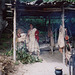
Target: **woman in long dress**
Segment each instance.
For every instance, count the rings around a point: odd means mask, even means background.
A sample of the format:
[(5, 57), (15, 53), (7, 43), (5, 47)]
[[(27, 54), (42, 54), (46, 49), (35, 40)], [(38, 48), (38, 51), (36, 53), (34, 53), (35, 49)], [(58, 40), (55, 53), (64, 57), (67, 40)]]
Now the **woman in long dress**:
[(35, 39), (35, 35), (38, 35), (34, 33), (38, 30), (35, 28), (34, 29), (32, 24), (30, 24), (30, 31), (29, 29), (28, 34), (29, 40), (28, 49), (31, 55), (33, 51), (34, 52), (38, 54), (38, 57), (40, 52), (39, 45), (36, 38)]

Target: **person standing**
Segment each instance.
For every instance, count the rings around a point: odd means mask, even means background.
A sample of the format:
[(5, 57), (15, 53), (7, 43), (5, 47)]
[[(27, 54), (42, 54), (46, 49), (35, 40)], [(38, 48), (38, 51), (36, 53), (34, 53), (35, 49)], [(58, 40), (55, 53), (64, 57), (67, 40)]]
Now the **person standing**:
[(29, 40), (28, 49), (31, 55), (33, 51), (34, 52), (37, 53), (38, 57), (40, 52), (38, 41), (39, 41), (38, 33), (39, 34), (38, 30), (35, 28), (34, 29), (32, 24), (30, 24), (30, 29), (28, 31), (28, 36)]

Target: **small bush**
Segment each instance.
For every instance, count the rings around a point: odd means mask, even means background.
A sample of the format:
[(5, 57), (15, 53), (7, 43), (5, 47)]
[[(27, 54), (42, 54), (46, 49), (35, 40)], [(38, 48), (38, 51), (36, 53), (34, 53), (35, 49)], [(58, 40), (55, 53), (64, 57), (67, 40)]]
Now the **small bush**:
[[(21, 63), (25, 64), (38, 62), (42, 62), (42, 59), (40, 59), (37, 57), (35, 57), (31, 55), (27, 52), (26, 53), (27, 49), (25, 48), (20, 49), (22, 50), (18, 50), (16, 51), (17, 61), (20, 60)], [(11, 51), (7, 51), (4, 55), (8, 56), (12, 56), (13, 54), (13, 50), (9, 50)], [(18, 62), (14, 63), (17, 64), (18, 64)]]
[(36, 58), (33, 56), (29, 54), (25, 51), (21, 50), (22, 51), (17, 51), (17, 60), (19, 60), (24, 64), (32, 63), (37, 62), (41, 62), (43, 60), (38, 58), (39, 57)]

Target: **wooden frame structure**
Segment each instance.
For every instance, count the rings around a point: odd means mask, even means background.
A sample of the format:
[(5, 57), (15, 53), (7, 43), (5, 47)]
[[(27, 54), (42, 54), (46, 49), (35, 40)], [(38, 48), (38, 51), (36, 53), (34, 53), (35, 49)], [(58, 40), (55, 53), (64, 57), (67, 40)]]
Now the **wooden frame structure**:
[[(13, 59), (15, 63), (16, 60), (16, 6), (14, 6), (14, 12), (13, 25)], [(16, 0), (15, 0), (14, 5), (16, 5)]]
[[(41, 15), (44, 16), (50, 13), (50, 12), (62, 12), (62, 25), (63, 25), (63, 28), (66, 25), (64, 24), (64, 11), (65, 11), (65, 9), (71, 9), (71, 10), (75, 10), (75, 8), (74, 7), (75, 7), (75, 4), (73, 4), (74, 6), (73, 9), (71, 7), (67, 8), (69, 6), (70, 2), (66, 2), (65, 0), (64, 2), (53, 2), (53, 4), (50, 3), (47, 3), (45, 4), (44, 2), (42, 5), (36, 5), (36, 4), (31, 5), (31, 4), (27, 4), (27, 3), (20, 3), (19, 1), (18, 4), (17, 4), (16, 0), (15, 0), (15, 3), (14, 4), (15, 6), (14, 6), (14, 18), (13, 18), (14, 20), (13, 21), (15, 22), (13, 23), (14, 32), (13, 32), (13, 48), (14, 50), (13, 50), (14, 52), (13, 52), (13, 59), (14, 59), (14, 61), (16, 61), (16, 42), (15, 41), (16, 41), (16, 11), (20, 13), (20, 12), (26, 12), (24, 14), (21, 14), (22, 17), (24, 15), (32, 16), (33, 15), (33, 16), (39, 16)], [(65, 63), (65, 48), (63, 49), (63, 63)], [(18, 8), (16, 9), (16, 8)], [(19, 14), (17, 13), (17, 14)], [(62, 4), (62, 5), (61, 4)], [(60, 5), (61, 5), (61, 6)], [(29, 14), (30, 13), (30, 14)]]

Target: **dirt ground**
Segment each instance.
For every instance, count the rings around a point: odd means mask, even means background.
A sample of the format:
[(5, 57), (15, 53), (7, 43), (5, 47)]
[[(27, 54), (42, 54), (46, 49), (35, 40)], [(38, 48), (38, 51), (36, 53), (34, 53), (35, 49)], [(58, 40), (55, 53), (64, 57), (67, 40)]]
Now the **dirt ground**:
[(54, 52), (53, 56), (50, 51), (42, 51), (40, 55), (40, 59), (41, 57), (43, 59), (42, 63), (40, 62), (35, 63), (31, 64), (20, 64), (15, 68), (18, 70), (13, 73), (15, 74), (9, 74), (12, 75), (55, 75), (55, 67), (62, 68), (63, 72), (63, 75), (69, 75), (68, 68), (69, 67), (64, 65), (62, 59), (63, 61), (62, 54), (58, 51), (54, 51)]

